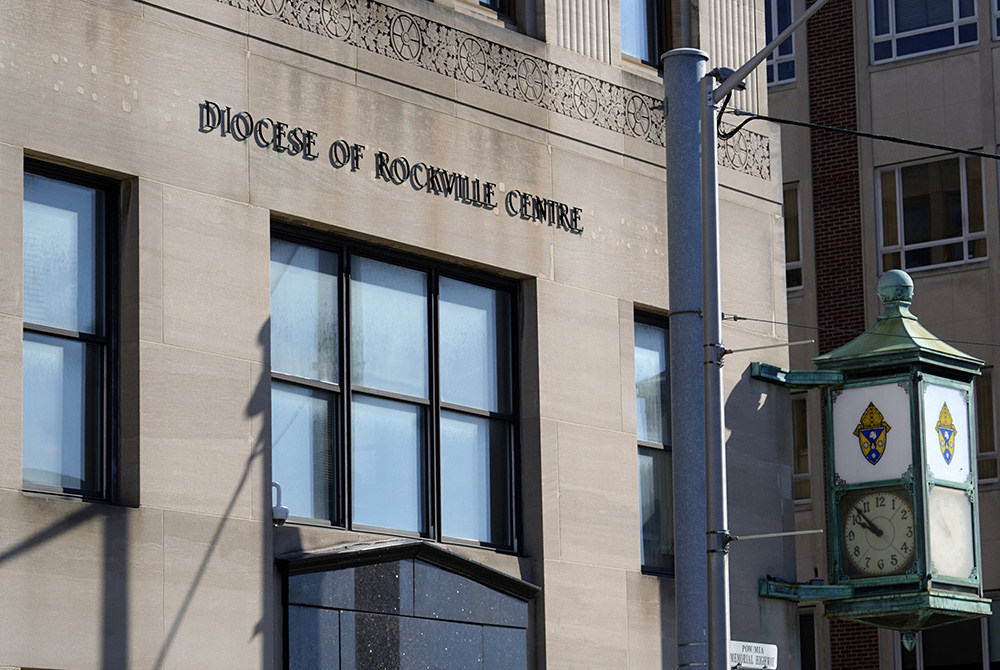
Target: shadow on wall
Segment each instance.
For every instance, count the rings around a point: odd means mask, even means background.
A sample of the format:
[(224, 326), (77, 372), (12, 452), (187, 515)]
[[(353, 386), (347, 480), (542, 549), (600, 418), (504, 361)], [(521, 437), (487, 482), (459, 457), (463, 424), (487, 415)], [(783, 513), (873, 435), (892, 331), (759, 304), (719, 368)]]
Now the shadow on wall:
[[(103, 524), (103, 558), (101, 612), (99, 625), (100, 667), (114, 669), (130, 667), (130, 626), (129, 591), (130, 551), (129, 515), (135, 512), (129, 508), (86, 503), (75, 512), (40, 530), (13, 546), (0, 550), (0, 567), (13, 560), (29, 556), (49, 543), (81, 526), (94, 522)], [(261, 417), (259, 433), (233, 492), (213, 534), (196, 573), (166, 634), (152, 668), (162, 668), (188, 610), (211, 561), (229, 517), (241, 493), (250, 480), (254, 461), (266, 454), (270, 445), (269, 414), (268, 410), (270, 386), (268, 343), (270, 326), (268, 321), (262, 327), (258, 336), (265, 364), (245, 410), (247, 418)], [(262, 617), (250, 636), (262, 635), (262, 667), (270, 667), (275, 663), (273, 639), (274, 594), (270, 587), (274, 582), (273, 575), (272, 540), (268, 515), (264, 517), (262, 540)], [(262, 485), (266, 488), (256, 500), (270, 500), (270, 461), (264, 458)]]

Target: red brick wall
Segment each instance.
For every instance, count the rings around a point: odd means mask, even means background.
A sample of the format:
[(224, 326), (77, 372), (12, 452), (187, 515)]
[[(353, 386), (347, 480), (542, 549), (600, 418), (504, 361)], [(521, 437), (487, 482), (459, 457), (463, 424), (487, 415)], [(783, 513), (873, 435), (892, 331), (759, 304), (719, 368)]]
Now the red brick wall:
[[(858, 139), (849, 135), (813, 130), (811, 134), (811, 154), (816, 283), (819, 353), (824, 354), (854, 338), (855, 334), (822, 329), (827, 328), (858, 331), (865, 330), (860, 193), (858, 167), (859, 163)], [(826, 4), (807, 24), (810, 122), (849, 129), (857, 129), (857, 113), (853, 7), (858, 3), (837, 1)]]
[(878, 632), (876, 628), (851, 622), (832, 620), (830, 626), (831, 670), (879, 670), (878, 637)]

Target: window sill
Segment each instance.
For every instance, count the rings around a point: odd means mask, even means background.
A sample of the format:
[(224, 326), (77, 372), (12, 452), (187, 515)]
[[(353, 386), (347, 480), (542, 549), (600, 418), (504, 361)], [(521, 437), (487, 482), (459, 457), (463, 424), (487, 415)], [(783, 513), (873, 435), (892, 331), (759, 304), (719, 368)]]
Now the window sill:
[(323, 529), (366, 536), (372, 536), (399, 539), (417, 540), (444, 547), (460, 547), (485, 551), (498, 554), (516, 556), (520, 555), (517, 551), (509, 547), (447, 537), (437, 540), (419, 534), (402, 531), (396, 531), (367, 526), (357, 526), (353, 528), (347, 528), (328, 521), (303, 517), (290, 516), (281, 527), (303, 527)]
[[(985, 257), (952, 264), (907, 269), (904, 271), (912, 277), (925, 276), (931, 276), (959, 272), (967, 272), (988, 269), (989, 256)], [(887, 271), (883, 271), (880, 275), (885, 273)], [(901, 254), (906, 252), (901, 250)]]
[(641, 573), (644, 575), (654, 577), (672, 579), (676, 576), (673, 570), (669, 570), (645, 566), (641, 566)]
[[(953, 55), (962, 55), (976, 51), (984, 43), (980, 41), (972, 44), (966, 44), (949, 47), (938, 50), (909, 55), (890, 60), (882, 61), (877, 63), (869, 62), (869, 74), (897, 67), (941, 59), (945, 54), (949, 57)], [(869, 38), (868, 45), (870, 51), (871, 45)]]
[(53, 500), (59, 500), (74, 503), (82, 503), (115, 506), (116, 507), (122, 507), (122, 505), (117, 504), (105, 498), (76, 493), (66, 492), (40, 487), (34, 487), (24, 486), (20, 489), (23, 497), (30, 498)]
[(620, 56), (622, 69), (641, 77), (662, 83), (662, 73), (661, 69), (634, 56), (622, 52)]
[(455, 0), (454, 6), (457, 12), (467, 16), (473, 17), (497, 28), (506, 29), (517, 31), (518, 28), (515, 22), (508, 17), (499, 13), (497, 10), (484, 6), (477, 2), (470, 0)]

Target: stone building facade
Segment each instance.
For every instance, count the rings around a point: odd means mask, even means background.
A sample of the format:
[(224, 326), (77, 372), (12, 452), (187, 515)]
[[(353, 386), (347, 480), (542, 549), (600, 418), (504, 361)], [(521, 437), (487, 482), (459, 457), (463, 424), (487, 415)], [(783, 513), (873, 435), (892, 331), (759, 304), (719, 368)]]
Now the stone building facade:
[[(621, 53), (638, 35), (617, 0), (516, 0), (508, 4), (417, 0), (0, 0), (0, 435), (0, 666), (19, 668), (659, 668), (676, 664), (674, 584), (668, 398), (687, 392), (681, 379), (668, 386), (669, 303), (662, 77), (646, 57)], [(720, 151), (724, 310), (760, 318), (725, 325), (726, 346), (738, 350), (786, 342), (780, 151), (774, 127), (743, 132)], [(750, 360), (788, 364), (783, 348), (728, 355), (725, 375), (732, 527), (736, 533), (776, 532), (793, 528), (788, 397), (748, 377)], [(792, 667), (797, 645), (795, 606), (757, 597), (759, 577), (794, 577), (794, 541), (781, 539), (734, 547), (731, 557), (734, 638), (777, 645), (781, 667)], [(763, 12), (753, 1), (714, 0), (643, 8), (668, 22), (662, 42), (704, 48), (723, 65), (743, 63), (763, 42)], [(765, 110), (767, 85), (755, 75), (738, 104)], [(272, 523), (279, 506), (289, 511), (283, 526)]]

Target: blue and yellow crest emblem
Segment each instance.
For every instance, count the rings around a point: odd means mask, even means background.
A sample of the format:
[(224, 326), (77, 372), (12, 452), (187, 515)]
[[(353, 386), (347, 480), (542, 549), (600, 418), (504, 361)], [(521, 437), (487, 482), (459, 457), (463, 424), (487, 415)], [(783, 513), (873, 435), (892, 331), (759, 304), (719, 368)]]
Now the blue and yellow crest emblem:
[(885, 450), (887, 441), (887, 435), (891, 428), (885, 421), (883, 415), (871, 401), (868, 406), (862, 414), (861, 421), (855, 429), (853, 434), (859, 438), (860, 448), (867, 461), (874, 465), (878, 462)]
[(950, 464), (954, 456), (955, 450), (955, 440), (957, 431), (953, 423), (952, 417), (946, 403), (944, 403), (939, 415), (938, 423), (936, 425), (935, 429), (938, 435), (941, 452), (947, 464)]

